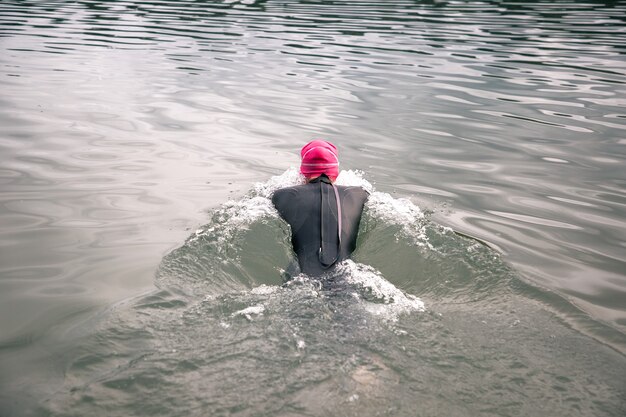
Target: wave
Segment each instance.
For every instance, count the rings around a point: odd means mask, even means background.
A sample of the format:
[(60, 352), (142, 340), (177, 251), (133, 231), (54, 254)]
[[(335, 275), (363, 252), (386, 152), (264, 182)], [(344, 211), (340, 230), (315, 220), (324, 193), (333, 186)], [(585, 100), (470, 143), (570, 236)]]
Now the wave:
[[(164, 258), (157, 273), (156, 284), (161, 289), (196, 298), (215, 297), (230, 293), (257, 291), (261, 288), (293, 288), (295, 283), (312, 282), (325, 294), (342, 292), (362, 303), (369, 313), (394, 322), (400, 314), (425, 311), (425, 304), (419, 296), (434, 297), (452, 302), (499, 296), (494, 289), (507, 281), (512, 273), (494, 251), (478, 242), (455, 234), (452, 230), (430, 221), (422, 210), (407, 198), (397, 199), (386, 193), (377, 192), (361, 171), (342, 171), (337, 180), (338, 185), (362, 186), (371, 194), (364, 210), (354, 259), (341, 263), (335, 271), (316, 280), (299, 273), (295, 256), (291, 247), (289, 226), (281, 220), (270, 199), (276, 189), (304, 183), (304, 178), (294, 167), (281, 174), (258, 183), (241, 199), (229, 201), (211, 212), (209, 222), (194, 232), (183, 245)], [(255, 306), (245, 306), (241, 315), (252, 317)]]
[[(427, 215), (408, 199), (397, 199), (377, 191), (357, 172), (344, 172), (340, 177), (342, 184), (366, 186), (372, 193), (362, 220), (357, 252), (322, 278), (288, 271), (294, 260), (289, 241), (289, 229), (274, 210), (269, 199), (275, 189), (301, 182), (298, 172), (294, 169), (255, 185), (249, 193), (212, 211), (209, 222), (191, 235), (183, 245), (165, 257), (157, 274), (158, 290), (116, 307), (107, 318), (89, 326), (83, 341), (72, 337), (72, 362), (67, 366), (64, 390), (45, 403), (46, 415), (89, 415), (104, 408), (114, 415), (139, 415), (137, 405), (155, 404), (161, 415), (293, 415), (294, 410), (311, 415), (330, 415), (349, 410), (348, 416), (377, 414), (414, 415), (416, 400), (443, 415), (479, 414), (486, 409), (507, 409), (513, 400), (521, 414), (537, 415), (536, 403), (548, 408), (548, 414), (593, 415), (599, 400), (608, 407), (606, 415), (618, 415), (624, 366), (621, 357), (562, 325), (552, 314), (523, 294), (517, 294), (515, 274), (491, 248), (430, 221)], [(566, 395), (577, 400), (568, 405), (556, 400)], [(480, 398), (473, 396), (478, 385), (484, 392)]]

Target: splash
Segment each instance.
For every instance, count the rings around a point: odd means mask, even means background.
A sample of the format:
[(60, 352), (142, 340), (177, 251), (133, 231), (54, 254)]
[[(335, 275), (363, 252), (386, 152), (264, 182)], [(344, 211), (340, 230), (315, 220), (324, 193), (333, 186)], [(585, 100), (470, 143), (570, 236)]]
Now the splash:
[(364, 178), (364, 172), (359, 170), (345, 170), (340, 172), (339, 176), (337, 177), (336, 184), (343, 186), (359, 186), (363, 188), (371, 194), (375, 190), (372, 184)]
[[(298, 317), (302, 315), (304, 310), (312, 308), (317, 314), (329, 308), (336, 313), (340, 310), (342, 318), (353, 317), (358, 321), (376, 319), (382, 324), (392, 324), (397, 322), (401, 316), (405, 316), (426, 311), (425, 304), (421, 299), (398, 288), (390, 282), (378, 271), (370, 266), (347, 260), (337, 266), (334, 271), (320, 277), (311, 277), (304, 274), (299, 274), (282, 285), (261, 285), (250, 290), (242, 291), (221, 297), (220, 301), (239, 306), (230, 315), (230, 320), (242, 317), (252, 322), (266, 313), (273, 320), (278, 317), (289, 316)], [(202, 301), (207, 306), (214, 304), (214, 299)]]
[[(162, 264), (157, 280), (163, 287), (182, 286), (183, 291), (201, 295), (217, 295), (244, 287), (254, 295), (270, 295), (278, 290), (275, 286), (258, 285), (264, 283), (275, 283), (290, 278), (288, 285), (294, 288), (306, 280), (306, 276), (283, 273), (283, 267), (291, 268), (286, 263), (295, 264), (288, 239), (289, 229), (281, 220), (271, 201), (272, 194), (278, 189), (304, 183), (304, 178), (297, 169), (292, 167), (281, 174), (253, 185), (252, 189), (238, 201), (230, 200), (213, 212), (209, 223), (196, 231), (181, 248), (169, 255)], [(346, 277), (341, 279), (350, 286), (349, 290), (373, 313), (395, 321), (400, 313), (424, 310), (423, 303), (416, 297), (404, 293), (383, 277), (379, 271), (369, 266), (347, 260), (337, 270)], [(394, 227), (412, 243), (422, 246), (429, 245), (424, 229), (424, 213), (408, 199), (395, 199), (388, 194), (375, 191), (371, 183), (365, 179), (362, 171), (345, 170), (340, 172), (337, 183), (344, 186), (359, 186), (371, 193), (366, 208), (366, 217), (384, 225)], [(246, 311), (245, 317), (252, 316)]]
[[(281, 188), (305, 184), (306, 179), (296, 167), (291, 167), (280, 175), (274, 176), (267, 181), (254, 184), (253, 189), (253, 194), (264, 197), (269, 199), (275, 191)], [(374, 188), (372, 184), (364, 178), (364, 172), (359, 170), (342, 170), (339, 174), (335, 183), (342, 186), (360, 186), (371, 193)]]
[(230, 316), (232, 317), (241, 316), (245, 317), (248, 321), (252, 321), (254, 315), (262, 315), (265, 310), (265, 306), (262, 304), (258, 304), (260, 305), (256, 305), (245, 308), (241, 310), (237, 311)]
[(367, 310), (371, 313), (387, 321), (396, 322), (400, 315), (416, 312), (422, 312), (426, 310), (425, 305), (422, 300), (415, 296), (404, 292), (385, 279), (380, 272), (370, 266), (358, 263), (351, 260), (346, 260), (337, 266), (337, 271), (354, 290), (353, 295), (356, 298), (362, 300)]
[[(236, 233), (247, 230), (249, 226), (258, 221), (267, 218), (277, 218), (278, 214), (271, 201), (271, 197), (276, 190), (287, 187), (304, 184), (305, 180), (303, 176), (295, 167), (291, 167), (280, 175), (271, 177), (268, 181), (255, 183), (250, 192), (238, 201), (230, 200), (214, 212), (211, 224), (198, 229), (188, 241), (193, 242), (206, 235), (216, 235), (221, 244), (227, 245), (232, 239)], [(361, 186), (369, 192), (373, 192), (373, 187), (371, 183), (364, 179), (362, 171), (345, 170), (340, 172), (337, 181), (337, 185), (352, 186)], [(376, 212), (384, 213), (384, 207)]]
[(305, 178), (296, 167), (291, 167), (280, 175), (271, 177), (268, 181), (255, 183), (253, 187), (252, 195), (262, 197), (270, 200), (272, 195), (277, 189), (293, 186), (305, 184)]
[(434, 249), (430, 243), (426, 231), (426, 225), (425, 216), (421, 209), (406, 198), (401, 198), (397, 199), (386, 193), (378, 192), (373, 192), (370, 196), (366, 204), (367, 213), (374, 219), (379, 220), (388, 225), (398, 227), (400, 232), (400, 236), (409, 240), (417, 246), (426, 247), (430, 249)]
[(432, 249), (434, 248), (429, 242), (426, 232), (426, 225), (425, 216), (422, 210), (411, 201), (405, 198), (394, 198), (390, 194), (376, 191), (373, 185), (364, 178), (364, 172), (359, 170), (346, 170), (341, 172), (337, 179), (336, 184), (346, 186), (359, 186), (365, 189), (370, 195), (366, 204), (366, 211), (372, 218), (382, 221), (385, 225), (395, 226), (400, 229), (400, 237), (407, 238), (415, 245)]
[(280, 175), (271, 177), (268, 181), (255, 183), (251, 191), (240, 200), (229, 200), (214, 212), (211, 223), (197, 230), (192, 237), (188, 239), (188, 243), (192, 243), (205, 236), (216, 236), (218, 241), (222, 245), (228, 245), (236, 234), (246, 230), (254, 223), (263, 219), (272, 218), (278, 218), (278, 214), (271, 201), (272, 194), (278, 189), (304, 183), (304, 178), (296, 169), (292, 167)]
[(204, 236), (212, 235), (217, 237), (220, 244), (227, 245), (237, 233), (248, 230), (249, 226), (258, 221), (269, 218), (278, 218), (278, 214), (271, 201), (272, 194), (278, 189), (303, 184), (305, 180), (296, 168), (292, 167), (280, 175), (271, 177), (268, 181), (255, 183), (251, 191), (240, 200), (229, 200), (214, 212), (211, 223), (197, 230), (187, 242), (193, 242)]

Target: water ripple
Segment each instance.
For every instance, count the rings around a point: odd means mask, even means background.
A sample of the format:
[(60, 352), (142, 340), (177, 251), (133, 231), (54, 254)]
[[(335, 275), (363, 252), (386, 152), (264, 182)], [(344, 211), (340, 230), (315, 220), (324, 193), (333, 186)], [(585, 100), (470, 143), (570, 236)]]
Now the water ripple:
[[(426, 0), (290, 1), (265, 0), (215, 1), (3, 0), (0, 4), (0, 207), (1, 323), (8, 346), (31, 346), (79, 312), (123, 298), (152, 285), (155, 264), (193, 229), (206, 222), (206, 210), (244, 193), (250, 185), (298, 164), (297, 148), (313, 137), (329, 138), (339, 144), (343, 168), (361, 168), (380, 191), (420, 201), (438, 221), (497, 247), (531, 285), (523, 290), (554, 308), (570, 325), (620, 349), (626, 328), (624, 269), (626, 194), (625, 170), (626, 86), (626, 4), (622, 1), (556, 1), (514, 2), (498, 0), (459, 2)], [(14, 387), (32, 386), (32, 379), (16, 365)], [(569, 301), (558, 301), (542, 288), (563, 294)], [(443, 368), (454, 359), (436, 358)]]

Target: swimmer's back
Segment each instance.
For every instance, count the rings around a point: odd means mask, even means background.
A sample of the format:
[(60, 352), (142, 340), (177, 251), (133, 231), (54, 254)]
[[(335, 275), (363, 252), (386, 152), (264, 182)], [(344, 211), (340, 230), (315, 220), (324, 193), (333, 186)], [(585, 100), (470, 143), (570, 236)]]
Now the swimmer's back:
[[(336, 251), (337, 262), (348, 258), (355, 249), (359, 226), (364, 205), (369, 195), (363, 188), (351, 186), (335, 186), (337, 190), (341, 204), (341, 242), (337, 236), (338, 213), (333, 186), (316, 180), (306, 184), (276, 190), (271, 200), (283, 219), (291, 226), (293, 247), (298, 259), (301, 271), (309, 275), (319, 275), (333, 268), (325, 268), (319, 256), (322, 234), (324, 238), (324, 247)], [(327, 196), (323, 211), (321, 194), (324, 190)], [(324, 216), (324, 225), (322, 225), (322, 216)]]

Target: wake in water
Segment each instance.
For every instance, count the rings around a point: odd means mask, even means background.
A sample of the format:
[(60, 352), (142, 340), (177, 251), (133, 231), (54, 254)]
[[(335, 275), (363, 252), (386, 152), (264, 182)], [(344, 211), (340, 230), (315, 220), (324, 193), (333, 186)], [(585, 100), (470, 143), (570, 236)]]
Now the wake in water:
[(411, 201), (376, 192), (359, 172), (343, 171), (336, 182), (343, 185), (360, 185), (372, 192), (361, 220), (356, 252), (326, 276), (314, 278), (299, 273), (291, 247), (289, 227), (279, 217), (270, 200), (273, 190), (303, 182), (295, 168), (256, 186), (243, 199), (228, 202), (211, 213), (210, 222), (191, 235), (184, 244), (163, 259), (155, 280), (159, 290), (128, 302), (88, 329), (84, 337), (72, 337), (63, 390), (48, 400), (40, 415), (69, 416), (93, 415), (105, 409), (108, 416), (235, 415), (239, 416), (416, 415), (623, 415), (623, 368), (619, 355), (557, 323), (552, 314), (517, 291), (519, 280), (492, 249), (430, 221)]
[[(304, 183), (304, 177), (294, 168), (265, 182), (256, 184), (248, 194), (238, 201), (230, 201), (212, 213), (211, 222), (198, 230), (187, 240), (184, 246), (175, 251), (165, 259), (158, 274), (157, 283), (159, 287), (199, 296), (214, 295), (230, 291), (252, 289), (259, 285), (282, 285), (292, 280), (317, 282), (321, 288), (333, 287), (332, 292), (344, 291), (368, 305), (367, 311), (394, 321), (398, 314), (423, 311), (425, 307), (420, 299), (397, 288), (378, 271), (369, 265), (348, 260), (340, 264), (336, 270), (318, 279), (314, 279), (300, 273), (289, 242), (290, 228), (280, 218), (271, 201), (272, 194), (277, 189)], [(361, 186), (371, 194), (366, 206), (364, 216), (370, 227), (377, 221), (398, 228), (396, 240), (401, 237), (416, 246), (434, 250), (426, 235), (424, 213), (407, 199), (394, 199), (390, 195), (374, 191), (373, 186), (357, 171), (342, 171), (337, 179), (339, 185)]]

